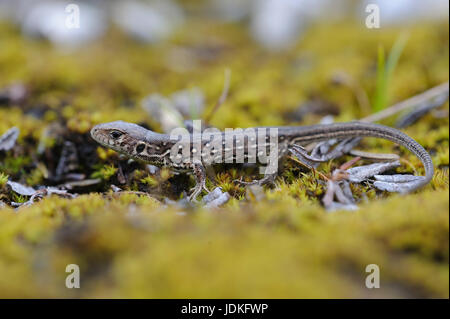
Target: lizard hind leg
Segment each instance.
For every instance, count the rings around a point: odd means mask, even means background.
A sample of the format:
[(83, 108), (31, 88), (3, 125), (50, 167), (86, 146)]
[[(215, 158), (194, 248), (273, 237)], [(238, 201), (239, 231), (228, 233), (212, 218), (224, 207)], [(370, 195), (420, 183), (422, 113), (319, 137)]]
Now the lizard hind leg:
[(245, 185), (257, 185), (261, 186), (266, 185), (273, 185), (275, 184), (275, 180), (278, 175), (275, 173), (273, 174), (268, 174), (264, 175), (264, 177), (258, 180), (254, 180), (250, 182), (246, 182), (241, 180), (234, 180), (236, 181), (240, 184)]
[[(276, 186), (275, 181), (278, 176), (278, 172), (274, 172), (276, 173), (266, 173), (261, 179), (255, 180), (248, 182), (242, 181), (242, 178), (234, 181), (242, 185), (249, 185), (247, 186), (254, 185), (262, 186), (267, 185)], [(278, 159), (278, 168), (282, 167), (284, 164), (285, 159), (286, 158), (282, 157)]]

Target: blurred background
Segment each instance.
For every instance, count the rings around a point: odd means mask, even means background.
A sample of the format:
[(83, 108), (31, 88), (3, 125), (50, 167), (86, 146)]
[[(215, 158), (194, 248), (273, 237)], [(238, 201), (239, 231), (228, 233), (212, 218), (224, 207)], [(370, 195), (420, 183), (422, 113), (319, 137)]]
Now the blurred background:
[[(28, 96), (32, 105), (27, 111), (51, 118), (61, 116), (83, 131), (94, 122), (116, 118), (133, 121), (145, 119), (158, 126), (161, 120), (157, 111), (164, 98), (181, 90), (181, 101), (195, 101), (193, 108), (185, 105), (177, 107), (189, 117), (206, 115), (221, 95), (226, 77), (231, 82), (226, 104), (211, 120), (216, 126), (275, 125), (282, 124), (304, 103), (319, 110), (307, 113), (340, 114), (342, 120), (350, 120), (383, 108), (388, 104), (424, 90), (448, 79), (448, 0), (434, 0), (426, 3), (418, 0), (375, 1), (379, 11), (379, 28), (367, 26), (371, 1), (236, 0), (172, 1), (79, 1), (75, 2), (35, 0), (0, 0), (1, 39), (0, 86), (7, 89), (15, 83), (13, 99)], [(380, 70), (389, 66), (389, 70), (380, 78)], [(129, 107), (136, 107), (135, 112), (129, 112)], [(112, 109), (119, 113), (106, 112)]]
[[(1, 18), (16, 25), (25, 36), (46, 39), (58, 47), (79, 47), (94, 41), (99, 41), (111, 28), (117, 28), (134, 40), (153, 45), (162, 42), (169, 42), (193, 21), (215, 22), (225, 27), (231, 23), (238, 24), (243, 27), (243, 31), (264, 49), (276, 51), (287, 49), (299, 43), (306, 32), (313, 24), (353, 20), (363, 28), (365, 19), (371, 12), (370, 5), (376, 4), (380, 13), (380, 26), (387, 27), (418, 24), (428, 21), (447, 21), (449, 7), (448, 0), (432, 0), (426, 4), (418, 0), (378, 1), (366, 1), (344, 0), (337, 1), (325, 0), (312, 1), (302, 0), (232, 0), (228, 1), (212, 0), (170, 1), (152, 0), (112, 1), (95, 0), (86, 1), (2, 0), (0, 4)], [(76, 11), (77, 26), (67, 24), (68, 16)]]

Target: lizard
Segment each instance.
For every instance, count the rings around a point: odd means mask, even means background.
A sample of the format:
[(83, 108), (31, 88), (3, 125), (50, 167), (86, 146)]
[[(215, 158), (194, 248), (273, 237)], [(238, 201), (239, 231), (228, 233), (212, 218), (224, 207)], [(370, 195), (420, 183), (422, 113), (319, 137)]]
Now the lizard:
[[(208, 191), (205, 185), (206, 177), (206, 172), (205, 168), (212, 164), (229, 162), (237, 159), (238, 148), (243, 149), (244, 163), (249, 162), (254, 164), (255, 160), (248, 151), (257, 147), (268, 148), (276, 145), (277, 149), (278, 160), (283, 160), (292, 149), (303, 149), (300, 145), (324, 140), (369, 137), (380, 138), (391, 141), (409, 150), (419, 158), (425, 169), (425, 176), (419, 178), (406, 192), (411, 192), (429, 183), (434, 175), (434, 167), (430, 155), (419, 143), (404, 133), (394, 128), (382, 125), (364, 122), (350, 122), (301, 126), (257, 127), (252, 129), (264, 130), (268, 131), (272, 128), (276, 129), (277, 134), (273, 136), (267, 133), (262, 141), (249, 136), (243, 131), (235, 133), (232, 145), (218, 152), (217, 160), (213, 163), (204, 161), (203, 157), (194, 158), (194, 153), (199, 152), (198, 147), (205, 148), (210, 147), (211, 136), (206, 137), (202, 134), (198, 137), (188, 132), (188, 143), (178, 145), (181, 138), (148, 130), (136, 124), (122, 121), (115, 121), (96, 125), (92, 128), (90, 133), (93, 139), (100, 144), (121, 153), (130, 158), (148, 163), (160, 167), (168, 167), (176, 171), (193, 173), (196, 183), (190, 196), (189, 200), (195, 200), (202, 190)], [(255, 182), (263, 184), (272, 179), (273, 180), (277, 173), (272, 173)], [(225, 147), (225, 132), (216, 132), (216, 138), (218, 135)], [(172, 155), (175, 154), (180, 157), (176, 162)], [(173, 148), (178, 149), (172, 154)]]

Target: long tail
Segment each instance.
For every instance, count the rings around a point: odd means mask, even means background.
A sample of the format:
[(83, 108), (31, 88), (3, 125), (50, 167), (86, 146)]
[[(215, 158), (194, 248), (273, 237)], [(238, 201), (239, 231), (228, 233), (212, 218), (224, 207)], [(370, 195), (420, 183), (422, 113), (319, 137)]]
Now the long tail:
[(295, 142), (315, 142), (334, 138), (338, 139), (358, 137), (373, 137), (386, 139), (406, 148), (417, 156), (421, 161), (425, 169), (425, 174), (424, 178), (414, 186), (412, 190), (422, 187), (430, 182), (434, 174), (434, 167), (429, 153), (418, 143), (413, 139), (404, 133), (394, 128), (382, 125), (362, 122), (350, 122), (346, 123), (338, 123), (299, 127), (292, 127), (286, 128), (286, 134), (291, 136), (291, 140)]

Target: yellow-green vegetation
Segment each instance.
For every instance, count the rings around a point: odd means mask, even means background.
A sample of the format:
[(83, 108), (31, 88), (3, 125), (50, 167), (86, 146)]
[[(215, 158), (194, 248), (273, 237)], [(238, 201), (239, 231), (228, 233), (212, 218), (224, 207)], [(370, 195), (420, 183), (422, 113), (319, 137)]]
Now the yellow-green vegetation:
[[(152, 197), (178, 199), (194, 184), (191, 178), (162, 170), (153, 175), (141, 164), (121, 159), (115, 152), (102, 148), (89, 138), (89, 130), (95, 124), (116, 120), (135, 122), (159, 132), (161, 125), (140, 106), (140, 100), (152, 92), (167, 95), (182, 89), (198, 87), (205, 93), (207, 105), (203, 117), (213, 108), (222, 91), (225, 68), (231, 69), (230, 90), (226, 100), (209, 123), (219, 128), (270, 125), (300, 125), (317, 123), (324, 114), (310, 114), (301, 119), (289, 114), (311, 100), (326, 106), (336, 115), (336, 121), (349, 121), (367, 116), (373, 110), (357, 98), (364, 93), (372, 102), (381, 89), (377, 85), (377, 63), (380, 47), (388, 54), (401, 35), (407, 32), (408, 38), (383, 91), (382, 101), (400, 101), (449, 79), (449, 58), (448, 25), (431, 24), (401, 28), (361, 29), (352, 24), (312, 26), (296, 46), (286, 52), (266, 53), (251, 41), (241, 25), (190, 22), (168, 42), (154, 46), (133, 43), (117, 30), (111, 30), (104, 38), (73, 53), (60, 52), (47, 43), (23, 38), (17, 28), (0, 24), (0, 88), (19, 82), (27, 87), (30, 96), (19, 105), (0, 105), (0, 135), (15, 125), (21, 130), (15, 149), (0, 153), (0, 297), (176, 297), (189, 298), (228, 297), (246, 298), (259, 297), (287, 298), (314, 297), (449, 297), (449, 118), (434, 112), (404, 130), (430, 151), (437, 170), (433, 181), (423, 189), (405, 196), (377, 192), (367, 185), (351, 185), (360, 210), (326, 213), (320, 203), (326, 187), (321, 173), (327, 176), (351, 156), (322, 164), (315, 173), (289, 159), (273, 188), (266, 188), (260, 197), (233, 180), (254, 177), (256, 170), (237, 167), (217, 167), (214, 180), (206, 181), (210, 189), (220, 186), (233, 197), (225, 206), (211, 211), (201, 207), (184, 208), (168, 205)], [(65, 199), (54, 195), (32, 205), (14, 209), (8, 204), (25, 202), (28, 198), (13, 193), (6, 184), (8, 179), (32, 186), (61, 184), (56, 173), (65, 140), (70, 141), (78, 152), (78, 165), (70, 171), (101, 182), (72, 191), (84, 194), (74, 199)], [(360, 146), (369, 151), (400, 154), (403, 164), (396, 172), (424, 174), (420, 161), (411, 154), (383, 140), (368, 139)], [(81, 271), (81, 289), (66, 289), (67, 264), (79, 264)], [(366, 289), (367, 264), (378, 264), (381, 274), (381, 289)], [(121, 188), (124, 192), (111, 192), (111, 183)], [(393, 125), (396, 118), (388, 118), (383, 124)], [(448, 115), (448, 103), (438, 111)], [(344, 75), (350, 82), (336, 81)]]
[[(0, 215), (0, 272), (0, 297), (149, 297), (153, 298), (250, 297), (414, 297), (446, 297), (449, 289), (448, 255), (448, 190), (429, 190), (407, 198), (396, 195), (385, 201), (374, 201), (361, 205), (361, 210), (355, 213), (341, 212), (329, 214), (319, 209), (316, 204), (303, 203), (284, 194), (285, 201), (271, 199), (245, 202), (242, 206), (232, 205), (219, 211), (185, 211), (187, 215), (179, 215), (180, 209), (162, 207), (152, 199), (131, 194), (85, 195), (73, 200), (52, 197), (17, 212), (5, 208)], [(81, 288), (69, 290), (65, 286), (65, 266), (74, 263), (79, 264), (81, 271)], [(365, 267), (369, 264), (378, 264), (381, 272), (381, 288), (369, 290), (365, 286)]]
[(104, 165), (106, 166), (102, 166), (98, 171), (94, 172), (91, 176), (93, 178), (100, 178), (105, 180), (109, 180), (112, 176), (116, 174), (117, 168), (111, 165)]
[(5, 173), (0, 172), (0, 188), (4, 187), (8, 181), (8, 175), (4, 174)]

